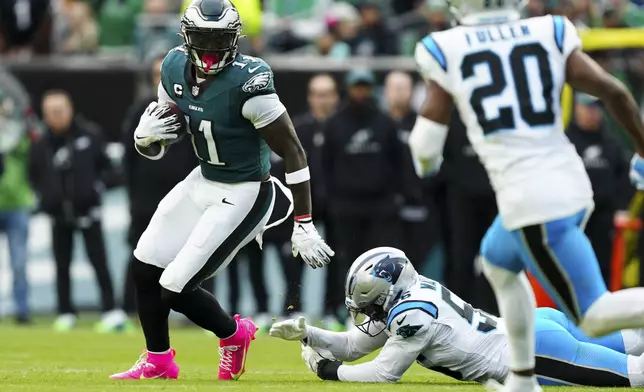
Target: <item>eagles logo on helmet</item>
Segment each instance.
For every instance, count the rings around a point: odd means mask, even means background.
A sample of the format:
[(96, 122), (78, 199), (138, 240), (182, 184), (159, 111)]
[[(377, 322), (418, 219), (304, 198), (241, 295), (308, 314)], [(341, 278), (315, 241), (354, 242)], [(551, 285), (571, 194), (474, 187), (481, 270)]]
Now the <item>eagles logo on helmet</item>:
[(184, 46), (189, 55), (190, 60), (198, 70), (208, 75), (215, 74), (233, 62), (238, 52), (238, 41), (241, 35), (241, 21), (237, 10), (230, 0), (193, 0), (186, 9), (181, 21), (181, 35), (184, 41)]

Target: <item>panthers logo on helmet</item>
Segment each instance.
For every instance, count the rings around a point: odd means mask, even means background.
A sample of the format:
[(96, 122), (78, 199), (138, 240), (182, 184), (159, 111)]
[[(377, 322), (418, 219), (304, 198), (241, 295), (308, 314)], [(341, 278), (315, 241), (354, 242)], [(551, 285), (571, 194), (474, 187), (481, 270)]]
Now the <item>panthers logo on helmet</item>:
[(242, 90), (249, 93), (253, 93), (257, 91), (265, 89), (269, 86), (272, 79), (272, 73), (269, 71), (263, 72), (253, 76), (242, 86)]
[(386, 280), (388, 283), (395, 284), (400, 276), (400, 275), (407, 260), (403, 258), (392, 258), (388, 256), (388, 257), (378, 262), (372, 269), (371, 274), (375, 277)]

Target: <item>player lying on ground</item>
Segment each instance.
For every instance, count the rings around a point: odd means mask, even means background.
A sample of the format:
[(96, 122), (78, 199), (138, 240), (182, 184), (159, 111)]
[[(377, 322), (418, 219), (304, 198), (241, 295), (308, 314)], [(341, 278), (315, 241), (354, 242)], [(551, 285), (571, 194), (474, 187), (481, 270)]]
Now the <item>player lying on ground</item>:
[(333, 253), (318, 234), (311, 220), (311, 200), (306, 156), (295, 134), (290, 118), (275, 92), (271, 69), (263, 60), (239, 54), (237, 48), (241, 25), (238, 13), (229, 0), (194, 0), (187, 8), (180, 24), (185, 46), (171, 50), (163, 62), (157, 103), (152, 103), (142, 117), (134, 135), (137, 151), (151, 159), (161, 159), (180, 132), (181, 124), (176, 114), (168, 115), (178, 107), (181, 114), (188, 117), (189, 131), (200, 165), (161, 201), (149, 225), (134, 250), (133, 270), (139, 315), (148, 350), (130, 370), (113, 375), (114, 379), (177, 378), (179, 372), (169, 340), (168, 317), (171, 309), (182, 313), (195, 323), (220, 338), (219, 379), (238, 379), (244, 371), (247, 352), (256, 330), (252, 320), (229, 316), (212, 294), (199, 287), (200, 282), (224, 269), (241, 247), (258, 237), (258, 243), (273, 209), (274, 185), (270, 175), (270, 155), (272, 150), (285, 159), (286, 179), (292, 190), (296, 220), (292, 238), (293, 252), (313, 267), (323, 267)]
[(427, 83), (427, 97), (408, 141), (418, 173), (423, 177), (438, 169), (452, 111), (455, 107), (467, 128), (468, 138), (487, 171), (496, 194), (499, 216), (488, 231), (482, 244), (483, 270), (496, 294), (500, 312), (507, 325), (511, 373), (501, 391), (506, 392), (541, 392), (534, 374), (534, 323), (535, 301), (530, 286), (519, 274), (525, 269), (529, 270), (555, 301), (560, 309), (588, 335), (595, 337), (630, 328), (644, 328), (644, 287), (609, 293), (600, 271), (595, 253), (584, 232), (584, 226), (593, 209), (593, 192), (583, 162), (562, 130), (561, 92), (566, 82), (576, 90), (596, 96), (604, 102), (610, 114), (631, 134), (637, 154), (633, 156), (631, 176), (639, 189), (644, 189), (644, 127), (637, 104), (627, 89), (581, 50), (581, 41), (573, 24), (563, 16), (544, 16), (521, 20), (521, 9), (526, 2), (522, 0), (491, 1), (487, 0), (446, 0), (459, 26), (430, 34), (417, 45), (415, 56), (420, 72)]
[[(345, 283), (346, 305), (355, 320), (365, 319), (347, 332), (333, 332), (306, 325), (304, 318), (276, 323), (271, 328), (269, 335), (287, 340), (303, 340), (302, 355), (309, 368), (322, 379), (355, 382), (396, 382), (416, 360), (423, 367), (440, 372), (460, 380), (483, 382), (493, 380), (502, 383), (509, 374), (508, 343), (504, 320), (475, 309), (435, 281), (419, 275), (403, 252), (394, 248), (380, 247), (364, 253), (351, 266)], [(589, 339), (562, 312), (543, 307), (536, 312), (536, 374), (541, 385), (582, 385), (602, 387), (638, 387), (644, 384), (644, 334), (641, 330), (628, 330), (597, 339)], [(354, 361), (382, 347), (382, 351), (373, 361), (355, 365), (346, 365), (339, 361)]]

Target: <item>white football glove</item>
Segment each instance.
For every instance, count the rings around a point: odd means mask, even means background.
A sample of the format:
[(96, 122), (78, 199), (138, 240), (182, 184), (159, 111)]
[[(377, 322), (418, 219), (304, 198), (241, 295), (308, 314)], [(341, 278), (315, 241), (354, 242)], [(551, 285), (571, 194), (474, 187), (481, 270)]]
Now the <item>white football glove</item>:
[(422, 158), (416, 155), (412, 155), (412, 159), (414, 166), (415, 171), (418, 177), (422, 179), (430, 177), (436, 175), (440, 169), (443, 161), (443, 157), (439, 156), (431, 159)]
[(321, 356), (318, 352), (309, 346), (302, 344), (302, 352), (301, 354), (302, 358), (311, 372), (317, 374), (318, 366), (319, 362), (326, 358)]
[(644, 159), (637, 154), (635, 154), (631, 161), (631, 166), (629, 174), (630, 179), (634, 186), (639, 190), (644, 190)]
[(141, 147), (147, 147), (156, 142), (167, 142), (178, 138), (178, 132), (181, 126), (176, 115), (169, 116), (164, 118), (161, 117), (171, 109), (167, 104), (160, 104), (153, 102), (146, 108), (134, 133), (135, 143)]
[(291, 319), (275, 323), (271, 327), (269, 333), (270, 336), (279, 338), (290, 341), (296, 341), (305, 339), (307, 336), (306, 321), (305, 317), (299, 317), (296, 319)]
[(335, 252), (330, 248), (320, 236), (312, 222), (301, 222), (295, 221), (294, 230), (292, 236), (292, 250), (294, 258), (300, 255), (305, 262), (314, 269), (321, 268), (330, 263), (330, 257), (334, 256)]

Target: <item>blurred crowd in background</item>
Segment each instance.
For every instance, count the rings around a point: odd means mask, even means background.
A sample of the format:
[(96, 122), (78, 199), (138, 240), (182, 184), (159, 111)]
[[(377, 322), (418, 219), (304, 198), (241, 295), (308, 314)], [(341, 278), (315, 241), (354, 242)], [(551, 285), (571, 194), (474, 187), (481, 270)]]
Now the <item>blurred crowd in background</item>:
[[(427, 33), (448, 28), (450, 20), (446, 2), (442, 0), (237, 0), (235, 4), (239, 10), (244, 24), (244, 34), (249, 38), (245, 51), (252, 54), (279, 53), (313, 54), (341, 59), (353, 56), (377, 56), (412, 55), (415, 43)], [(85, 54), (129, 51), (143, 59), (153, 57), (166, 48), (181, 44), (177, 34), (177, 22), (188, 1), (176, 0), (3, 0), (0, 4), (0, 53), (13, 56), (28, 56), (34, 54)], [(639, 0), (529, 0), (525, 9), (526, 16), (537, 16), (549, 13), (565, 14), (580, 28), (595, 28), (640, 27), (644, 25), (644, 11)]]
[[(62, 88), (33, 97), (10, 72), (0, 70), (0, 233), (7, 234), (12, 275), (15, 320), (22, 325), (32, 322), (27, 275), (29, 220), (33, 213), (45, 213), (51, 220), (53, 258), (56, 265), (57, 330), (69, 330), (76, 324), (77, 311), (70, 293), (70, 268), (76, 232), (80, 233), (100, 290), (102, 318), (97, 328), (108, 331), (121, 325), (136, 311), (133, 287), (126, 267), (124, 287), (115, 287), (109, 271), (109, 254), (102, 231), (101, 200), (106, 189), (125, 187), (128, 193), (130, 225), (124, 247), (135, 245), (162, 197), (198, 164), (189, 140), (172, 147), (172, 153), (160, 161), (149, 161), (135, 153), (132, 137), (140, 115), (156, 94), (162, 57), (182, 40), (177, 34), (179, 15), (187, 3), (175, 0), (1, 0), (0, 5), (0, 55), (17, 61), (57, 54), (101, 57), (124, 53), (148, 65), (145, 88), (124, 119), (119, 142), (124, 152), (117, 163), (108, 156), (104, 125), (76, 113), (74, 98)], [(314, 215), (337, 254), (327, 269), (321, 317), (329, 328), (341, 329), (346, 320), (343, 283), (348, 266), (362, 252), (377, 245), (401, 247), (422, 273), (437, 248), (443, 253), (442, 272), (433, 275), (474, 306), (496, 313), (495, 299), (476, 262), (480, 241), (497, 213), (494, 193), (456, 112), (453, 117), (439, 175), (422, 181), (415, 176), (406, 143), (416, 118), (415, 109), (423, 99), (416, 94), (417, 75), (396, 70), (396, 62), (392, 60), (391, 71), (380, 78), (367, 68), (351, 68), (341, 77), (320, 72), (308, 80), (307, 95), (308, 111), (290, 114), (309, 159), (313, 179)], [(243, 53), (322, 56), (340, 60), (368, 56), (411, 56), (416, 43), (427, 33), (450, 27), (449, 13), (443, 0), (332, 1), (328, 0), (232, 0), (239, 9), (248, 39), (243, 41)], [(573, 120), (566, 130), (588, 169), (595, 192), (596, 208), (587, 228), (607, 282), (610, 278), (615, 214), (624, 214), (634, 192), (628, 181), (628, 161), (633, 148), (595, 98), (578, 94), (574, 99)], [(644, 7), (628, 0), (529, 0), (525, 15), (565, 14), (581, 28), (644, 27)], [(267, 284), (264, 256), (254, 241), (237, 256), (248, 261), (249, 276), (241, 276), (235, 261), (228, 268), (229, 312), (239, 312), (240, 279), (251, 280), (257, 322), (264, 327), (271, 322)], [(303, 312), (301, 296), (303, 263), (291, 257), (290, 242), (291, 227), (287, 223), (264, 234), (265, 246), (276, 248), (286, 284), (281, 315)], [(639, 99), (644, 85), (644, 62), (641, 49), (618, 49), (594, 53), (596, 58), (629, 86)], [(283, 179), (283, 163), (274, 155), (272, 175)], [(276, 215), (286, 208), (286, 199), (276, 200)], [(203, 285), (214, 291), (213, 279)]]

